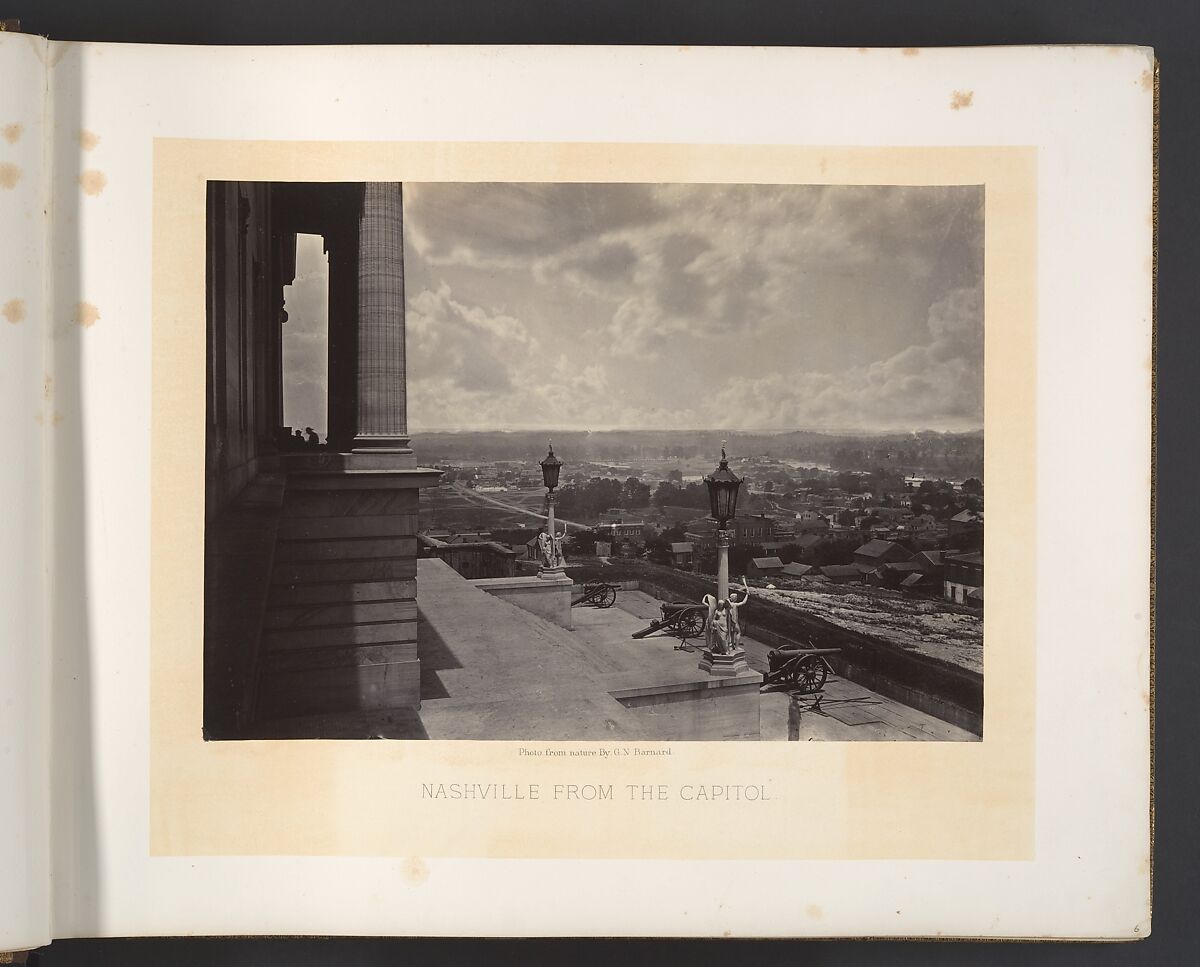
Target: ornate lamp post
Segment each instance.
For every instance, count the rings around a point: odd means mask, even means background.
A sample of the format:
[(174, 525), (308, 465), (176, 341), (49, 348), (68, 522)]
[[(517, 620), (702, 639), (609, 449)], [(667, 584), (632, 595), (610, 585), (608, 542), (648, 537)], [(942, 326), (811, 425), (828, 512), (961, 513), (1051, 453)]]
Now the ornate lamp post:
[(750, 597), (747, 589), (739, 599), (731, 598), (729, 587), (729, 551), (732, 536), (726, 526), (736, 515), (737, 499), (742, 480), (730, 471), (723, 440), (719, 467), (704, 479), (709, 495), (711, 516), (717, 523), (717, 593), (715, 598), (710, 595), (705, 595), (704, 602), (708, 607), (708, 618), (706, 626), (706, 647), (699, 667), (715, 675), (734, 675), (749, 670), (745, 655), (740, 645), (740, 627), (736, 611)]
[(552, 578), (562, 576), (565, 563), (562, 548), (562, 542), (566, 535), (566, 527), (561, 535), (556, 534), (554, 513), (555, 491), (558, 485), (562, 461), (555, 456), (551, 440), (547, 457), (540, 462), (544, 484), (547, 489), (547, 529), (539, 538), (541, 560), (538, 573), (540, 577)]

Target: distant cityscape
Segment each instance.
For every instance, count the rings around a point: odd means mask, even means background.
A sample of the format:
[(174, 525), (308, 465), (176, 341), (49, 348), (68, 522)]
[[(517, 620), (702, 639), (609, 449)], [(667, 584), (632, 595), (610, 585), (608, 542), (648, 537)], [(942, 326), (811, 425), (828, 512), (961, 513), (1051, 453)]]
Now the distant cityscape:
[[(731, 468), (745, 481), (733, 527), (732, 573), (782, 588), (864, 584), (973, 608), (983, 607), (983, 531), (982, 434), (927, 433), (850, 436), (808, 432), (795, 434), (727, 434)], [(617, 433), (560, 434), (556, 451), (566, 458), (556, 512), (569, 531), (566, 548), (575, 563), (636, 560), (709, 574), (716, 570), (715, 525), (707, 517), (708, 498), (701, 479), (712, 470), (720, 431), (682, 433), (678, 444), (659, 431), (625, 431)], [(443, 474), (441, 486), (425, 491), (421, 512), (421, 536), (426, 556), (452, 557), (460, 573), (473, 578), (510, 574), (536, 559), (536, 536), (545, 512), (545, 494), (537, 461), (545, 449), (543, 434), (464, 434), (435, 434), (419, 439), (422, 451)], [(526, 458), (500, 457), (496, 451), (506, 441)], [(466, 544), (480, 549), (468, 558)]]

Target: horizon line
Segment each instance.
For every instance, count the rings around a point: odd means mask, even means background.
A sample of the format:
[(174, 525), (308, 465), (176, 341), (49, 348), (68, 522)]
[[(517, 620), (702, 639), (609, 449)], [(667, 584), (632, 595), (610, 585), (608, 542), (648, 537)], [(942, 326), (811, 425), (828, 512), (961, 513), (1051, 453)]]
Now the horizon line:
[(983, 426), (960, 429), (939, 429), (931, 427), (876, 429), (831, 426), (823, 427), (806, 426), (783, 429), (779, 428), (755, 427), (724, 428), (699, 426), (687, 427), (664, 426), (658, 427), (598, 427), (493, 426), (489, 427), (430, 427), (410, 430), (410, 436), (438, 433), (448, 434), (461, 433), (566, 433), (572, 434), (613, 433), (659, 433), (663, 432), (694, 433), (781, 435), (802, 432), (825, 434), (870, 435), (912, 435), (928, 433), (964, 435), (984, 432)]

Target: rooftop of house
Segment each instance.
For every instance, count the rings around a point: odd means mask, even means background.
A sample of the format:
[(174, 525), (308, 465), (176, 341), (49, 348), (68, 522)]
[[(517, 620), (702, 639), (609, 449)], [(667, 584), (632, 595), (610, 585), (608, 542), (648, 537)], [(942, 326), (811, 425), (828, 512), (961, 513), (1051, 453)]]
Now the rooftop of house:
[(857, 567), (853, 565), (831, 565), (820, 568), (822, 574), (828, 577), (856, 577), (861, 576), (863, 572)]
[(891, 541), (879, 539), (874, 539), (859, 547), (854, 552), (855, 555), (861, 555), (871, 557), (879, 557), (900, 546)]
[(953, 563), (974, 565), (978, 565), (982, 566), (984, 562), (983, 554), (980, 552), (972, 552), (974, 553), (961, 554), (943, 557), (946, 563)]
[(673, 542), (669, 544), (670, 552), (674, 554), (683, 553), (690, 553), (694, 550), (692, 542)]
[(769, 557), (759, 557), (751, 559), (753, 564), (760, 569), (782, 569), (784, 565), (781, 559), (777, 557), (771, 556)]

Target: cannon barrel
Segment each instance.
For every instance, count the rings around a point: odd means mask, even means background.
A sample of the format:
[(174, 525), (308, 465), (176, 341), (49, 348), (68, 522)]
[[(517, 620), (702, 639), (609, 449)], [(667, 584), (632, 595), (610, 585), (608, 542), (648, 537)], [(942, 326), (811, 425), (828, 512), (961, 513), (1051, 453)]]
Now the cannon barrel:
[(791, 658), (806, 654), (811, 655), (824, 655), (838, 653), (843, 649), (839, 648), (821, 648), (797, 646), (791, 646), (787, 647), (774, 649), (768, 652), (768, 657), (771, 658), (777, 655), (787, 658)]
[(658, 631), (672, 623), (670, 618), (661, 620), (652, 621), (648, 627), (632, 634), (631, 638), (636, 639), (640, 639), (648, 636)]

